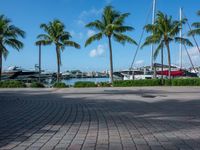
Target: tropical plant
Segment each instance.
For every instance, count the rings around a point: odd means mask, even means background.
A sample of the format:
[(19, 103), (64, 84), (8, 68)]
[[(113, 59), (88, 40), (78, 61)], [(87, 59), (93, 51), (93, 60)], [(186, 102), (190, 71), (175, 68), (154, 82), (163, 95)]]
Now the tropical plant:
[(185, 45), (193, 46), (193, 44), (186, 38), (184, 38), (178, 37), (178, 34), (181, 29), (183, 23), (184, 24), (186, 20), (187, 19), (184, 19), (180, 21), (173, 20), (171, 16), (170, 17), (159, 11), (157, 14), (157, 16), (156, 20), (154, 24), (149, 24), (144, 27), (146, 31), (151, 33), (151, 35), (147, 37), (142, 47), (152, 44), (156, 44), (158, 45), (154, 51), (154, 58), (156, 58), (161, 50), (165, 47), (166, 47), (168, 55), (168, 61), (169, 69), (168, 78), (171, 79), (171, 58), (170, 43), (172, 42), (176, 42), (181, 43)]
[(41, 24), (40, 28), (44, 30), (45, 33), (43, 34), (38, 35), (37, 39), (45, 45), (49, 45), (54, 44), (56, 48), (57, 62), (57, 82), (61, 81), (60, 80), (60, 74), (61, 56), (61, 51), (63, 51), (64, 50), (66, 46), (70, 46), (79, 49), (80, 47), (80, 45), (79, 44), (75, 42), (70, 40), (72, 37), (70, 33), (66, 31), (65, 30), (65, 25), (59, 20), (52, 20), (54, 21), (47, 23), (49, 24)]
[(6, 80), (4, 81), (0, 81), (0, 88), (25, 88), (26, 86), (26, 84), (20, 81), (10, 80)]
[(113, 65), (112, 50), (112, 46), (111, 39), (114, 38), (114, 40), (124, 45), (127, 41), (128, 42), (136, 45), (137, 43), (130, 37), (124, 34), (126, 31), (131, 31), (135, 29), (133, 27), (124, 25), (124, 22), (126, 18), (131, 14), (127, 13), (121, 13), (115, 10), (114, 10), (112, 6), (106, 6), (103, 11), (102, 18), (101, 20), (96, 20), (87, 24), (86, 27), (94, 29), (98, 31), (98, 33), (88, 38), (85, 43), (85, 46), (87, 46), (93, 42), (101, 39), (105, 36), (108, 39), (110, 56), (110, 74), (111, 82), (113, 82)]
[(59, 82), (58, 84), (58, 82), (52, 85), (54, 86), (52, 87), (57, 88), (68, 88), (70, 86), (65, 84), (66, 83)]
[(84, 81), (77, 81), (79, 82), (75, 82), (74, 87), (77, 88), (87, 88), (92, 87), (96, 87), (98, 86), (94, 83), (96, 82)]
[[(194, 29), (190, 31), (189, 32), (189, 36), (191, 36), (192, 34), (192, 36), (196, 35), (200, 35), (200, 22), (195, 22), (191, 25), (196, 29)], [(200, 16), (200, 9), (197, 13), (198, 16)]]
[(2, 66), (3, 56), (6, 59), (9, 52), (9, 49), (12, 48), (18, 50), (18, 51), (23, 48), (23, 43), (19, 40), (19, 36), (20, 37), (24, 38), (25, 34), (25, 32), (19, 28), (11, 24), (11, 20), (10, 20), (3, 15), (0, 15), (0, 79), (1, 81), (2, 70)]
[(33, 88), (44, 88), (46, 86), (40, 82), (34, 82), (30, 84), (30, 87)]

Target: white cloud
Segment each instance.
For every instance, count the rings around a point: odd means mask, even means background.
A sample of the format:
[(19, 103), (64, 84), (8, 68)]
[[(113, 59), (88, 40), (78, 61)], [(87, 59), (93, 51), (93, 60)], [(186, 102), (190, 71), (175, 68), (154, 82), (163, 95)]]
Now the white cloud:
[(97, 33), (93, 30), (88, 30), (87, 32), (87, 36), (90, 37), (94, 35), (95, 34)]
[(86, 25), (85, 21), (84, 21), (80, 19), (78, 19), (77, 22), (78, 25), (85, 26)]
[(101, 14), (102, 10), (103, 9), (99, 9), (93, 8), (92, 9), (85, 11), (87, 10), (82, 11), (79, 17), (82, 18), (90, 16), (95, 16), (93, 15), (97, 16), (97, 15)]
[(77, 24), (83, 26), (85, 26), (88, 19), (89, 18), (93, 17), (97, 17), (102, 13), (103, 9), (102, 8), (100, 9), (93, 8), (89, 10), (85, 10), (81, 12), (77, 20)]
[(93, 58), (96, 57), (100, 57), (104, 55), (105, 53), (106, 46), (105, 48), (105, 46), (100, 44), (100, 46), (99, 44), (97, 48), (90, 51), (89, 56)]
[(71, 34), (73, 38), (77, 38), (82, 39), (83, 37), (83, 33), (79, 32), (75, 32), (73, 29), (71, 32), (70, 30), (70, 34)]
[(139, 60), (135, 62), (135, 65), (138, 66), (143, 66), (144, 64), (144, 60)]

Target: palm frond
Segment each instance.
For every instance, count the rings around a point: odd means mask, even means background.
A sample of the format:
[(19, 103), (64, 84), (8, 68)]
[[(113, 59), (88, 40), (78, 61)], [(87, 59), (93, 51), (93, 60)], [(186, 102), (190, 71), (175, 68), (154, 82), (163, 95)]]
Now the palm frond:
[(43, 24), (40, 25), (40, 28), (44, 30), (44, 31), (48, 33), (48, 29), (49, 31), (48, 27), (49, 29), (48, 25), (43, 23)]
[(194, 29), (188, 32), (189, 37), (190, 36), (195, 35), (200, 35), (200, 29)]
[(195, 22), (191, 25), (196, 28), (200, 28), (200, 22)]
[(25, 36), (25, 31), (24, 31), (17, 27), (13, 25), (9, 26), (10, 27), (6, 30), (8, 31), (17, 37), (18, 36), (22, 37), (23, 39)]
[(34, 43), (38, 46), (39, 45), (51, 45), (52, 43), (52, 41), (44, 40), (39, 40)]
[(3, 44), (7, 45), (19, 51), (19, 50), (23, 48), (23, 43), (20, 41), (16, 39), (9, 39), (5, 40)]
[(164, 43), (163, 45), (163, 41), (161, 41), (158, 45), (156, 49), (154, 50), (154, 54), (153, 57), (155, 61), (160, 51), (161, 50), (162, 50)]
[(131, 14), (129, 13), (123, 13), (125, 14), (121, 14), (113, 23), (119, 25), (123, 25), (123, 24), (125, 20), (125, 18), (126, 18)]
[(103, 33), (99, 32), (101, 33), (98, 33), (94, 35), (87, 39), (85, 43), (85, 47), (92, 43), (94, 41), (102, 39), (103, 35)]
[(5, 60), (7, 59), (9, 52), (5, 46), (1, 45), (0, 47), (2, 51), (3, 56)]
[(73, 37), (71, 35), (69, 32), (64, 32), (64, 33), (60, 35), (60, 40), (63, 41), (68, 40)]
[(38, 40), (43, 40), (52, 41), (52, 38), (47, 34), (39, 34), (37, 37)]
[(155, 25), (151, 24), (148, 24), (144, 26), (144, 28), (148, 34), (150, 32), (151, 33), (155, 32), (157, 28)]
[(185, 38), (177, 37), (175, 37), (175, 41), (182, 44), (190, 46), (193, 46), (192, 42), (190, 42), (190, 40)]
[(124, 32), (130, 31), (134, 30), (134, 28), (130, 26), (121, 26), (115, 25), (114, 27), (114, 31), (123, 33)]
[(96, 20), (96, 21), (88, 23), (86, 26), (86, 27), (91, 28), (98, 29), (96, 30), (101, 30), (101, 31), (105, 29), (105, 27), (103, 23), (99, 20)]
[(130, 37), (126, 35), (119, 33), (113, 33), (113, 36), (116, 41), (119, 42), (124, 45), (126, 42), (136, 45), (137, 45), (137, 42)]
[(200, 9), (197, 13), (198, 16), (200, 16)]
[(80, 49), (80, 45), (77, 43), (73, 41), (63, 41), (63, 44), (67, 46), (70, 46), (75, 48)]
[(155, 34), (153, 35), (151, 35), (146, 38), (144, 43), (142, 44), (141, 48), (142, 48), (149, 45), (153, 44), (157, 44), (160, 43), (161, 39), (162, 40), (160, 35), (158, 33), (157, 35)]

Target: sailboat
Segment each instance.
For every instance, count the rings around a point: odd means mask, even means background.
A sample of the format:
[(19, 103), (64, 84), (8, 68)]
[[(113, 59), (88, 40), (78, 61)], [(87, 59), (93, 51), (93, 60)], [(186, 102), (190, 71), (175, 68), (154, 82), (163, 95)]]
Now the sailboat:
[[(195, 68), (193, 64), (192, 60), (188, 51), (186, 45), (184, 45), (185, 49), (186, 52), (191, 64), (193, 69), (194, 69), (194, 72), (191, 72), (183, 68), (183, 60), (182, 62), (183, 56), (183, 45), (184, 44), (180, 43), (179, 48), (179, 52), (180, 56), (179, 57), (180, 59), (179, 66), (174, 67), (172, 66), (171, 76), (174, 77), (198, 77), (197, 72), (196, 74)], [(166, 77), (167, 79), (168, 73), (169, 75), (168, 69), (166, 69), (162, 71), (156, 71), (156, 73), (158, 77), (162, 75)], [(180, 8), (180, 21), (182, 21), (183, 17), (182, 18), (183, 8)], [(182, 26), (179, 34), (180, 38), (182, 38), (183, 37), (182, 32)]]
[[(144, 32), (144, 30), (143, 29), (139, 43), (134, 56), (133, 61), (129, 70), (124, 70), (116, 72), (114, 72), (114, 77), (118, 79), (127, 80), (136, 80), (143, 79), (162, 78), (160, 77), (168, 78), (169, 71), (168, 73), (169, 66), (167, 65), (156, 63), (155, 64), (153, 56), (154, 52), (154, 46), (152, 43), (151, 48), (151, 65), (140, 68), (133, 68), (134, 63), (136, 58), (136, 56), (140, 48), (141, 43)], [(183, 58), (183, 46), (181, 43), (179, 47), (180, 51), (180, 62), (179, 66), (171, 65), (171, 76), (174, 77), (197, 77), (197, 73), (192, 73), (185, 69), (183, 69), (182, 56)], [(155, 20), (156, 8), (157, 0), (153, 0), (152, 14), (152, 24), (156, 23), (155, 22)], [(194, 68), (191, 58), (189, 54), (185, 45), (184, 46), (186, 51), (191, 64), (192, 64), (193, 68)], [(180, 8), (180, 22), (182, 19), (182, 14), (183, 10), (184, 9)], [(180, 37), (182, 37), (182, 28), (180, 31)], [(163, 70), (161, 69), (163, 66)], [(147, 19), (148, 21), (148, 16)]]
[[(136, 57), (137, 54), (139, 49), (140, 49), (141, 44), (144, 33), (144, 28), (141, 35), (139, 42), (140, 41), (136, 50), (136, 53), (135, 53), (133, 61), (131, 65), (130, 69), (119, 71), (113, 73), (115, 79), (129, 80), (133, 80), (148, 79), (152, 79), (153, 77), (153, 68), (154, 64), (153, 59), (154, 61), (153, 56), (153, 48), (154, 48), (152, 44), (151, 49), (151, 66), (147, 66), (142, 68), (133, 68), (133, 67)], [(152, 23), (153, 25), (155, 21), (156, 5), (156, 0), (153, 0), (152, 15)], [(146, 20), (146, 25), (147, 23), (147, 19), (148, 21), (149, 13)]]

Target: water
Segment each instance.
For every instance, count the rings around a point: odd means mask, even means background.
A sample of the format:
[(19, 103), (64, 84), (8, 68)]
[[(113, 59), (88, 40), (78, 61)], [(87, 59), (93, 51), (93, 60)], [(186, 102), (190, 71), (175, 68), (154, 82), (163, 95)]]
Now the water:
[(111, 80), (108, 78), (71, 78), (73, 79), (68, 79), (61, 81), (68, 85), (73, 85), (76, 83), (74, 82), (83, 81), (88, 81), (97, 83), (100, 82), (108, 82)]

